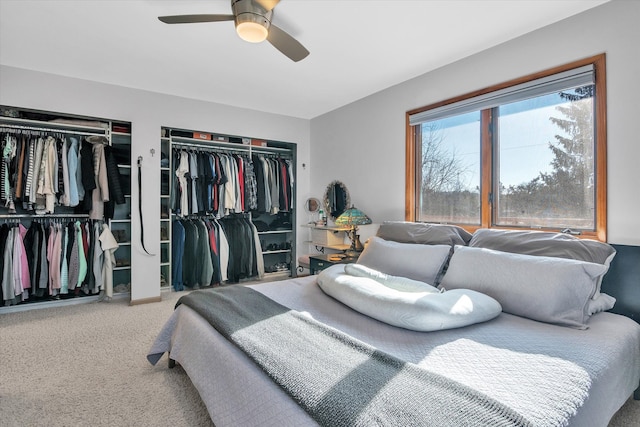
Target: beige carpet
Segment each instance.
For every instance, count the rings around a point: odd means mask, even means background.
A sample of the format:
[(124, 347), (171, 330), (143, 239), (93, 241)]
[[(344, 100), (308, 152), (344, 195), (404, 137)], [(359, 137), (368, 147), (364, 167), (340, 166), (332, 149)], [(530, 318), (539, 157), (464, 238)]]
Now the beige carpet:
[[(168, 369), (166, 354), (155, 368), (146, 361), (146, 353), (159, 330), (171, 313), (176, 300), (183, 293), (163, 293), (163, 302), (134, 306), (129, 306), (126, 300), (117, 300), (107, 303), (93, 303), (0, 314), (0, 425), (7, 427), (40, 426), (206, 426), (212, 425), (205, 407), (182, 368)], [(609, 425), (615, 427), (640, 426), (640, 401), (629, 400)]]

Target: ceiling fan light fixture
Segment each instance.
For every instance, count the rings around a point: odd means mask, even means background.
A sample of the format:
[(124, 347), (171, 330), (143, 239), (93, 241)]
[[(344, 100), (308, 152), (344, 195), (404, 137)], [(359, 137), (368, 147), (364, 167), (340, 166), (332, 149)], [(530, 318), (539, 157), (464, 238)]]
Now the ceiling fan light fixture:
[(248, 42), (255, 43), (259, 43), (263, 41), (267, 38), (268, 34), (267, 28), (263, 25), (259, 23), (250, 21), (244, 21), (246, 22), (241, 22), (236, 25), (236, 31), (239, 37), (244, 40)]
[(277, 26), (272, 24), (273, 10), (280, 0), (231, 0), (232, 14), (208, 14), (161, 16), (157, 19), (167, 24), (183, 24), (228, 21), (234, 21), (237, 34), (242, 39), (248, 42), (257, 43), (267, 40), (274, 47), (294, 62), (298, 62), (309, 55), (309, 51), (299, 42), (286, 32)]

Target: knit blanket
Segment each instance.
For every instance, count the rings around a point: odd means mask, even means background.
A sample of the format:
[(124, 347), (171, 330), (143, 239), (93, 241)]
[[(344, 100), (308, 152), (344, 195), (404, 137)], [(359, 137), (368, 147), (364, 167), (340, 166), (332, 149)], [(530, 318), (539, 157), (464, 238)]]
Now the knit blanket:
[(320, 425), (329, 426), (527, 426), (533, 425), (507, 406), (481, 393), (440, 375), (433, 373), (380, 351), (344, 333), (315, 320), (303, 313), (291, 310), (250, 288), (239, 286), (231, 286), (211, 290), (195, 291), (180, 298), (176, 305), (185, 304), (201, 315), (223, 336), (243, 351), (252, 360)]

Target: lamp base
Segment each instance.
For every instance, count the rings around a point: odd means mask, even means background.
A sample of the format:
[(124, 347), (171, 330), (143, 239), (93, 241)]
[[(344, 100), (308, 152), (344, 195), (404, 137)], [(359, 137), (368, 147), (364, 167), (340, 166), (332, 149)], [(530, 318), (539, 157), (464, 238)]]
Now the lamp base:
[(359, 257), (359, 256), (361, 252), (360, 252), (353, 250), (351, 248), (346, 250), (344, 252), (347, 258), (355, 258)]
[(349, 236), (352, 242), (350, 248), (345, 251), (346, 255), (351, 258), (357, 258), (363, 250), (364, 248), (360, 241), (359, 236), (356, 232), (356, 227), (349, 231)]
[(360, 240), (360, 236), (356, 234), (354, 239), (352, 245), (357, 252), (362, 252), (364, 249), (364, 247)]

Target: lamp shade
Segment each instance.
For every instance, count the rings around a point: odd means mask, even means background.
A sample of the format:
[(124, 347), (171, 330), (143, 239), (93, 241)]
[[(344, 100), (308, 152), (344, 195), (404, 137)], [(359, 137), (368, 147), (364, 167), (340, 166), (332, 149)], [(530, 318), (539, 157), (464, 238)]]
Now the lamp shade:
[(368, 216), (358, 209), (353, 206), (347, 209), (335, 220), (335, 224), (339, 226), (355, 226), (360, 225), (371, 224), (372, 220)]

